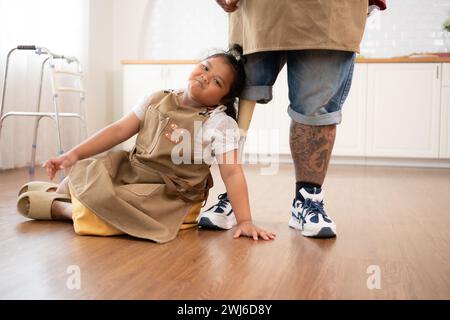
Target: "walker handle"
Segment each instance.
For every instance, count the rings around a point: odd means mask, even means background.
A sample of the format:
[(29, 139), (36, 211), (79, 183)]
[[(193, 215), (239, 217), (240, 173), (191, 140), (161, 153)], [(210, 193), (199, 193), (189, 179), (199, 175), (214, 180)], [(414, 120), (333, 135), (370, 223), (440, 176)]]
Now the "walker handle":
[(21, 50), (36, 50), (36, 46), (34, 45), (20, 45), (16, 47), (18, 48), (16, 49)]

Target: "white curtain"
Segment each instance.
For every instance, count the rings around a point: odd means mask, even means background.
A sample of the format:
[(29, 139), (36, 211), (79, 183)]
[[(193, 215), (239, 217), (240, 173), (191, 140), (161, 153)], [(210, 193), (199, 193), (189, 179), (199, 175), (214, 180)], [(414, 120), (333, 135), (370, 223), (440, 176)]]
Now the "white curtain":
[[(80, 57), (85, 49), (86, 41), (83, 34), (88, 16), (88, 0), (0, 0), (0, 74), (2, 88), (7, 54), (9, 50), (20, 45), (33, 45), (45, 47), (55, 53)], [(14, 51), (10, 59), (4, 106), (4, 113), (8, 111), (35, 111), (37, 103), (40, 70), (42, 59), (32, 51)], [(3, 126), (0, 136), (0, 169), (14, 168), (27, 166), (30, 162), (34, 123), (34, 118), (28, 117), (9, 117), (3, 122)], [(57, 154), (56, 129), (54, 122), (47, 118), (43, 118), (40, 125), (37, 146), (37, 163)], [(78, 122), (73, 119), (64, 119), (61, 124), (63, 149), (67, 150), (78, 142)], [(49, 79), (50, 75), (47, 71), (44, 76), (41, 110), (45, 111), (53, 109)], [(61, 98), (61, 112), (73, 110), (75, 98)]]

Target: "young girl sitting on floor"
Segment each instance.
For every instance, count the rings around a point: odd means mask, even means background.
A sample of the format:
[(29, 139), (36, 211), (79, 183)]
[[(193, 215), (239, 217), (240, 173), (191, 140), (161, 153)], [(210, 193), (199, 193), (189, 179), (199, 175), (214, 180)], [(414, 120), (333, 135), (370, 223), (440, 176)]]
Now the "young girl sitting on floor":
[[(26, 217), (36, 219), (73, 220), (75, 232), (81, 235), (97, 235), (106, 236), (124, 234), (164, 243), (175, 238), (179, 230), (196, 226), (196, 219), (202, 204), (206, 201), (212, 182), (210, 163), (204, 159), (207, 150), (216, 157), (237, 221), (234, 237), (247, 236), (256, 240), (260, 237), (266, 240), (275, 239), (275, 234), (254, 226), (251, 216), (246, 181), (241, 166), (238, 162), (238, 135), (229, 135), (230, 130), (237, 130), (235, 103), (236, 98), (244, 86), (245, 76), (242, 60), (242, 48), (234, 45), (229, 51), (212, 55), (197, 64), (189, 77), (186, 89), (178, 91), (161, 91), (144, 98), (131, 112), (64, 154), (48, 160), (44, 165), (51, 181), (60, 169), (70, 170), (69, 174), (59, 185), (42, 182), (31, 182), (23, 186), (19, 192), (18, 211)], [(90, 157), (108, 150), (131, 137), (138, 133), (135, 145), (131, 151), (111, 151), (105, 156), (95, 159)], [(200, 154), (195, 147), (181, 148), (185, 146), (194, 146), (200, 141), (201, 147)], [(49, 192), (53, 188), (57, 192)]]

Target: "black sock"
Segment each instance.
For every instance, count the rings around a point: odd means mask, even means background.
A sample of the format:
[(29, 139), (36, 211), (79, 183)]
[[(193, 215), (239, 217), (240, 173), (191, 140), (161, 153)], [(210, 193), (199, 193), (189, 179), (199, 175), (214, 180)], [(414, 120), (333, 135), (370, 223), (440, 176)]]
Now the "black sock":
[(304, 199), (302, 195), (300, 193), (301, 188), (313, 189), (314, 188), (321, 188), (321, 185), (320, 185), (313, 183), (301, 181), (297, 181), (299, 182), (296, 182), (296, 189), (295, 198), (301, 200), (299, 201), (304, 201)]

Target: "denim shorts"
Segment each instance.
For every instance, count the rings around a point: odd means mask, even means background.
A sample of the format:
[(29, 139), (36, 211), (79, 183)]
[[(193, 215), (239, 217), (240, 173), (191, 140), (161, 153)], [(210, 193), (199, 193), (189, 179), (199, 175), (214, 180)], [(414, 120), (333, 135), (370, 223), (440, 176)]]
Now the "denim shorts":
[(281, 69), (287, 63), (289, 98), (288, 115), (295, 121), (303, 124), (316, 126), (323, 125), (339, 124), (342, 118), (341, 109), (351, 87), (355, 58), (355, 52), (329, 50), (291, 50), (287, 51), (271, 51), (254, 53), (246, 56), (247, 60), (245, 67), (247, 79), (246, 86), (241, 95), (241, 99), (257, 101), (259, 103), (267, 103), (272, 100), (272, 88)]

